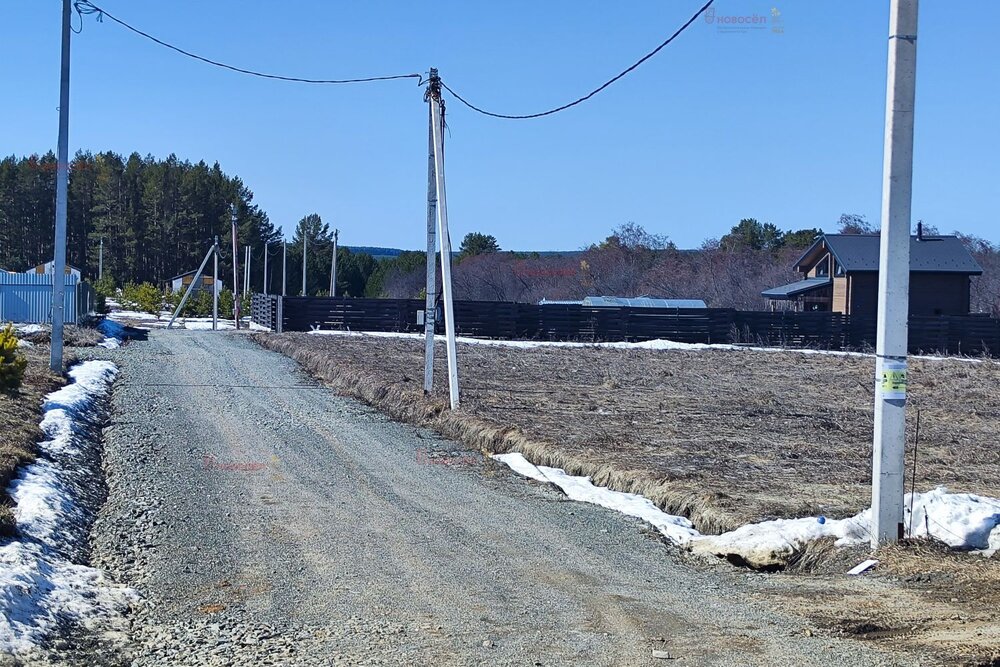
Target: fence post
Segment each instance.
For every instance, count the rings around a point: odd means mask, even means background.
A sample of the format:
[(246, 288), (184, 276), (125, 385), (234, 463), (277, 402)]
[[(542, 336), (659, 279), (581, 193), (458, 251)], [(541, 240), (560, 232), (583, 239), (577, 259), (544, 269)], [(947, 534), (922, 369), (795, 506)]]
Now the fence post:
[(273, 324), (273, 330), (278, 333), (283, 333), (283, 306), (284, 296), (275, 296), (276, 304), (276, 313)]

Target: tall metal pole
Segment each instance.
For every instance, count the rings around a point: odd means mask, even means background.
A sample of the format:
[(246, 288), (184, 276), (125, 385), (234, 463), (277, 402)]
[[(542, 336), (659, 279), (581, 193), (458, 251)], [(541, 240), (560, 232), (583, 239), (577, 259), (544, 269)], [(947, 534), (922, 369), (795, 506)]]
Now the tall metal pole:
[(444, 157), (443, 118), (444, 106), (440, 92), (440, 80), (435, 69), (431, 69), (428, 90), (432, 121), (437, 202), (438, 232), (441, 248), (442, 280), (449, 380), (449, 392), (451, 408), (456, 410), (459, 405), (459, 387), (451, 274), (451, 248), (448, 224), (447, 203), (444, 168)]
[(307, 296), (307, 233), (304, 225), (303, 227), (303, 253), (302, 276), (302, 289), (301, 296)]
[(433, 115), (429, 106), (428, 115), (428, 178), (426, 227), (427, 231), (426, 260), (426, 290), (424, 316), (425, 354), (424, 392), (429, 394), (433, 388), (433, 370), (436, 311), (436, 214), (436, 178), (434, 164), (434, 150)]
[(218, 236), (216, 236), (213, 248), (214, 261), (213, 274), (213, 288), (213, 330), (218, 330), (218, 311), (219, 289), (218, 262), (219, 243)]
[(239, 272), (238, 251), (237, 216), (235, 203), (231, 208), (232, 224), (232, 240), (233, 262), (233, 287), (232, 292), (233, 296), (234, 318), (234, 323), (236, 330), (239, 330), (240, 316), (240, 296), (238, 276)]
[(100, 281), (103, 277), (103, 237), (100, 238), (99, 253), (99, 274), (98, 278)]
[(72, 0), (63, 0), (62, 16), (60, 96), (57, 157), (56, 212), (55, 221), (54, 260), (52, 296), (52, 326), (50, 350), (50, 369), (58, 373), (62, 373), (66, 253), (68, 184), (69, 170), (68, 142), (71, 26)]
[(245, 250), (246, 254), (245, 266), (244, 297), (250, 293), (251, 271), (252, 250), (250, 245), (247, 245)]
[(263, 294), (266, 295), (269, 293), (268, 268), (268, 256), (269, 244), (265, 241), (264, 248), (264, 265), (263, 272), (264, 270), (263, 287)]
[(331, 262), (330, 286), (328, 294), (332, 297), (336, 297), (337, 262), (338, 241), (339, 235), (339, 230), (335, 229), (334, 234)]
[(281, 293), (283, 297), (287, 295), (287, 241), (283, 240), (283, 251), (282, 274), (282, 291)]
[(876, 383), (874, 417), (872, 520), (871, 542), (873, 547), (903, 538), (903, 516), (907, 335), (909, 297), (910, 231), (918, 0), (891, 0), (889, 33), (886, 110), (878, 297), (879, 312), (876, 347)]

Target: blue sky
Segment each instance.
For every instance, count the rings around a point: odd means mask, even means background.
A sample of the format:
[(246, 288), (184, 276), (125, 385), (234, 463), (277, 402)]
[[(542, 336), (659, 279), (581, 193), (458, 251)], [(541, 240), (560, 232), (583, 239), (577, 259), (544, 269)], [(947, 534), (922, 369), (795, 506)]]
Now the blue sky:
[[(880, 203), (888, 0), (717, 0), (716, 16), (781, 13), (785, 31), (732, 34), (701, 19), (657, 57), (583, 106), (537, 121), (503, 121), (479, 116), (451, 100), (447, 144), (449, 208), (454, 239), (472, 230), (494, 234), (504, 249), (574, 249), (604, 238), (612, 227), (631, 220), (688, 248), (724, 232), (744, 216), (790, 228), (833, 227), (843, 211), (878, 220)], [(70, 148), (213, 160), (245, 181), (273, 222), (289, 230), (302, 215), (315, 212), (340, 230), (343, 244), (418, 248), (423, 245), (426, 187), (426, 110), (421, 91), (409, 80), (353, 86), (317, 86), (265, 81), (212, 68), (151, 44), (111, 22), (97, 23), (90, 17), (74, 40)], [(328, 78), (422, 72), (435, 65), (446, 82), (475, 104), (501, 112), (526, 114), (563, 103), (595, 87), (668, 36), (700, 6), (699, 0), (545, 0), (402, 2), (183, 0), (169, 2), (95, 0), (95, 4), (149, 32), (200, 54), (248, 68), (306, 77)], [(996, 187), (1000, 171), (1000, 45), (993, 34), (1000, 21), (1000, 2), (924, 3), (920, 9), (913, 215), (946, 231), (958, 230), (1000, 241)], [(12, 0), (5, 3), (0, 80), (8, 103), (0, 105), (0, 153), (22, 155), (56, 148), (60, 1)]]

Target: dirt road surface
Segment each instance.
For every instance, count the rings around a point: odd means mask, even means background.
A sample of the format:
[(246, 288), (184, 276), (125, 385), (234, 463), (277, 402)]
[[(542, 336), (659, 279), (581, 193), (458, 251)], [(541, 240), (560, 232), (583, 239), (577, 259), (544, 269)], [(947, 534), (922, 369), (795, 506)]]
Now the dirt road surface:
[(129, 636), (120, 638), (123, 665), (318, 665), (341, 664), (438, 665), (917, 665), (913, 656), (900, 659), (858, 640), (838, 638), (768, 603), (769, 576), (723, 565), (694, 567), (643, 524), (602, 508), (570, 502), (551, 488), (519, 478), (504, 467), (426, 431), (394, 423), (374, 411), (314, 383), (289, 358), (261, 349), (241, 334), (191, 331), (153, 331), (149, 339), (109, 353), (122, 368), (114, 395), (114, 419), (105, 441), (109, 497), (94, 529), (93, 563), (139, 591), (143, 601), (133, 616)]

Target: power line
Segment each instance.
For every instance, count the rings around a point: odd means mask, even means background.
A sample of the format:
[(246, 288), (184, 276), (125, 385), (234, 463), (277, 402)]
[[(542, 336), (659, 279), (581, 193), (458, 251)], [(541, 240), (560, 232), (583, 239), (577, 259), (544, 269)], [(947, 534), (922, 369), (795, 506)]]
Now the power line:
[(95, 5), (89, 0), (77, 0), (74, 4), (76, 10), (81, 18), (85, 15), (96, 14), (98, 22), (103, 22), (103, 16), (108, 18), (134, 33), (165, 47), (188, 57), (211, 65), (244, 74), (269, 79), (293, 82), (315, 84), (346, 84), (385, 81), (392, 80), (414, 78), (418, 80), (417, 86), (422, 84), (422, 76), (418, 74), (410, 74), (368, 77), (347, 79), (312, 79), (271, 74), (242, 68), (216, 61), (193, 53), (159, 39), (127, 23)]
[(586, 95), (564, 105), (542, 112), (523, 115), (513, 115), (496, 113), (485, 110), (472, 104), (458, 94), (442, 80), (441, 85), (459, 101), (474, 111), (487, 116), (504, 119), (532, 119), (551, 115), (570, 108), (590, 99), (630, 73), (659, 52), (668, 45), (682, 33), (703, 13), (713, 4), (714, 0), (708, 0), (693, 16), (669, 37), (654, 49), (645, 55), (636, 62)]

